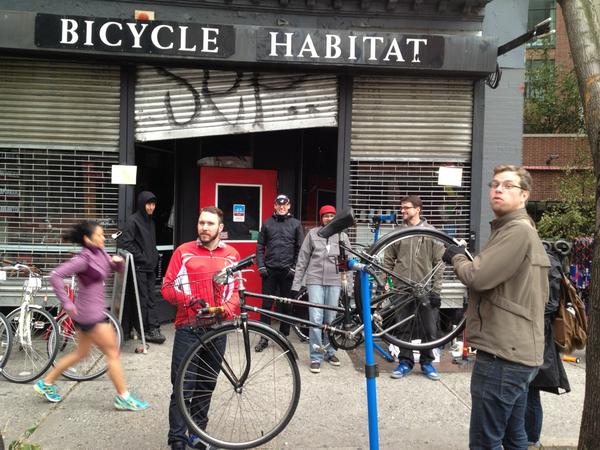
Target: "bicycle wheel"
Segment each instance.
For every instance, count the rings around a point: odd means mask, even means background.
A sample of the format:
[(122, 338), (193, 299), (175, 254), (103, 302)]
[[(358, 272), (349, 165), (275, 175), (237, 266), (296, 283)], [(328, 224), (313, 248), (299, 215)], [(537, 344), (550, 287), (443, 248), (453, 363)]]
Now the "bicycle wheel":
[[(308, 342), (309, 338), (309, 328), (306, 326), (298, 324), (293, 324), (292, 328), (302, 343), (303, 342)], [(303, 318), (308, 320), (308, 307), (293, 305), (294, 311), (292, 315)], [(297, 299), (308, 302), (308, 293), (305, 289)]]
[[(301, 386), (299, 372), (293, 348), (277, 333), (265, 325), (251, 322), (238, 323), (237, 321), (225, 324), (203, 336), (199, 343), (188, 352), (179, 369), (176, 384), (176, 393), (178, 406), (191, 432), (197, 435), (205, 442), (220, 448), (237, 449), (256, 447), (271, 440), (284, 429), (291, 419), (298, 404)], [(269, 344), (260, 354), (254, 351), (255, 346), (261, 338), (267, 339)]]
[[(6, 317), (13, 340), (11, 354), (2, 370), (2, 375), (10, 381), (18, 383), (25, 383), (35, 380), (45, 373), (52, 363), (58, 350), (57, 346), (48, 348), (48, 342), (57, 331), (57, 325), (55, 320), (49, 312), (37, 305), (29, 305), (21, 318), (21, 307), (13, 311)], [(23, 325), (20, 329), (19, 324), (22, 317)]]
[(10, 331), (8, 322), (5, 316), (0, 312), (0, 370), (5, 365), (7, 361), (10, 356), (12, 345), (12, 334)]
[[(376, 276), (388, 286), (386, 290), (379, 288), (375, 282), (371, 282), (373, 324), (374, 332), (387, 342), (406, 349), (424, 350), (440, 347), (451, 340), (461, 332), (466, 320), (467, 288), (458, 280), (451, 266), (446, 267), (441, 258), (447, 246), (456, 244), (453, 238), (435, 229), (420, 227), (412, 227), (390, 233), (370, 247), (367, 252), (379, 264), (393, 272), (395, 267), (403, 267), (402, 272), (395, 272), (391, 276), (380, 270), (375, 268)], [(430, 295), (435, 293), (441, 297), (441, 306), (432, 305)]]
[[(87, 381), (95, 379), (106, 373), (108, 369), (104, 355), (100, 349), (93, 345), (88, 356), (62, 373), (65, 377), (74, 381)], [(58, 352), (57, 356), (53, 361), (54, 366), (62, 356), (75, 350), (77, 346), (77, 342), (75, 330), (72, 320), (65, 314), (57, 321), (59, 331), (58, 335), (53, 334), (48, 342), (49, 349), (54, 348), (57, 335), (58, 337)], [(123, 341), (123, 334), (122, 329), (117, 319), (110, 312), (105, 311), (106, 316), (117, 336), (119, 349)]]

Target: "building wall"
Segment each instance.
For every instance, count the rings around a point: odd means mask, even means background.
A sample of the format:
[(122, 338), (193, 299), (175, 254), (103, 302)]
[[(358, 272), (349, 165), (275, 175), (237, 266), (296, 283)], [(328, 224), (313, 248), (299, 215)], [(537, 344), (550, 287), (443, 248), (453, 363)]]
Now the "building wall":
[(560, 178), (564, 176), (566, 166), (584, 169), (589, 169), (589, 147), (587, 136), (583, 135), (551, 135), (523, 135), (523, 164), (531, 173), (535, 185), (530, 200), (535, 201), (558, 200), (558, 191)]

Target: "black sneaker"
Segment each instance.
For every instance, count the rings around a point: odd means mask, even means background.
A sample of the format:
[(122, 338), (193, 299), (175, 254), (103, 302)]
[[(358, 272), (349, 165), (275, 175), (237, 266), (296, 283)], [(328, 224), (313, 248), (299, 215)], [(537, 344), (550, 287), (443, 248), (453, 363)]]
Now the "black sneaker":
[(163, 335), (162, 334), (159, 328), (155, 328), (145, 333), (145, 340), (149, 342), (160, 344), (163, 344), (166, 340), (165, 336)]
[(261, 352), (268, 347), (268, 340), (263, 337), (262, 336), (260, 340), (258, 343), (255, 347), (255, 352)]

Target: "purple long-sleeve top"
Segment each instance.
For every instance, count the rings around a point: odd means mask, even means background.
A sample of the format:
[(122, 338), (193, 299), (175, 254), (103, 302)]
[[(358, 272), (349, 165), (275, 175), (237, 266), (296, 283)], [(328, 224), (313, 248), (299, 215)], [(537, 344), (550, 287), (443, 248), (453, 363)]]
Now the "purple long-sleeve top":
[[(104, 249), (93, 247), (83, 247), (81, 252), (52, 271), (50, 275), (50, 282), (56, 295), (63, 307), (73, 318), (77, 322), (83, 324), (90, 324), (102, 321), (105, 317), (104, 312), (106, 308), (104, 293), (104, 281), (111, 270), (122, 271), (124, 266), (122, 261), (117, 263), (113, 262), (111, 258)], [(77, 293), (74, 303), (68, 296), (65, 289), (64, 279), (73, 275), (77, 275)], [(77, 314), (72, 314), (75, 308)]]

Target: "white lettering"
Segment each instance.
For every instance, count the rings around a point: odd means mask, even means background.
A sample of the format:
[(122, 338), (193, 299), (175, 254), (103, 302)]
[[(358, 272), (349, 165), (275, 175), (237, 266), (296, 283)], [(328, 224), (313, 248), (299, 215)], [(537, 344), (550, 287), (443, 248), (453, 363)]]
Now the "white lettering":
[(405, 61), (401, 53), (398, 42), (397, 41), (394, 37), (384, 58), (383, 61), (389, 61), (390, 59), (389, 60), (390, 55), (394, 55), (396, 57), (396, 61), (399, 62), (403, 62)]
[(172, 41), (169, 45), (164, 46), (159, 42), (158, 37), (159, 32), (164, 28), (165, 28), (173, 34), (173, 30), (172, 26), (163, 24), (156, 27), (152, 30), (151, 35), (151, 41), (155, 47), (156, 47), (163, 50), (173, 49), (173, 45)]
[(349, 53), (348, 60), (355, 60), (357, 59), (356, 54), (356, 42), (357, 36), (349, 36)]
[(192, 52), (196, 51), (196, 44), (192, 47), (187, 47), (187, 32), (188, 26), (180, 26), (180, 45), (179, 50), (182, 51), (192, 51)]
[[(332, 58), (339, 58), (341, 54), (340, 44), (341, 40), (340, 36), (327, 34), (326, 37), (326, 51), (325, 58), (331, 59)], [(332, 54), (331, 50), (334, 50), (334, 53)]]
[(285, 52), (284, 57), (293, 57), (292, 50), (292, 44), (291, 40), (293, 35), (291, 32), (285, 33), (285, 43), (277, 42), (277, 36), (280, 32), (270, 32), (271, 38), (271, 47), (270, 45), (271, 50), (268, 56), (278, 56), (277, 51), (278, 46), (285, 46)]
[[(203, 37), (202, 41), (203, 43), (201, 51), (211, 53), (217, 53), (219, 50), (217, 43), (217, 37), (219, 34), (219, 29), (215, 28), (202, 28), (203, 33)], [(210, 33), (214, 33), (214, 37), (210, 37)], [(210, 48), (208, 44), (212, 44), (215, 46)]]
[(315, 49), (314, 44), (311, 37), (308, 33), (301, 48), (297, 56), (300, 57), (304, 57), (303, 53), (307, 51), (311, 53), (311, 57), (314, 58), (318, 58), (319, 56)]
[(78, 35), (76, 32), (78, 26), (77, 22), (73, 19), (61, 19), (61, 27), (62, 31), (60, 44), (75, 44), (78, 39)]
[(373, 60), (373, 61), (377, 60), (375, 53), (376, 53), (376, 44), (379, 40), (379, 42), (383, 42), (385, 38), (381, 37), (364, 36), (363, 38), (363, 42), (364, 44), (367, 40), (370, 44), (370, 48), (368, 61), (369, 60)]
[(122, 41), (120, 38), (116, 43), (112, 43), (108, 41), (107, 34), (108, 28), (111, 26), (116, 26), (121, 30), (122, 30), (122, 26), (120, 23), (116, 22), (107, 22), (101, 26), (99, 31), (99, 35), (100, 39), (105, 45), (114, 47), (119, 46), (121, 45)]
[(93, 29), (94, 21), (90, 20), (86, 20), (85, 22), (86, 26), (86, 38), (84, 44), (86, 46), (93, 46), (92, 35), (93, 37)]
[(148, 23), (144, 23), (140, 24), (141, 28), (138, 32), (137, 27), (138, 23), (127, 23), (128, 28), (129, 28), (134, 39), (134, 44), (133, 42), (132, 48), (141, 48), (141, 42), (140, 44), (141, 37), (148, 25)]
[(426, 39), (417, 39), (411, 38), (406, 40), (407, 44), (414, 43), (413, 60), (410, 62), (414, 63), (418, 62), (418, 63), (422, 62), (420, 60), (419, 54), (420, 50), (420, 44), (423, 43), (427, 45), (428, 40)]

